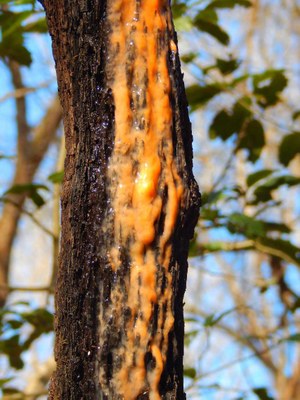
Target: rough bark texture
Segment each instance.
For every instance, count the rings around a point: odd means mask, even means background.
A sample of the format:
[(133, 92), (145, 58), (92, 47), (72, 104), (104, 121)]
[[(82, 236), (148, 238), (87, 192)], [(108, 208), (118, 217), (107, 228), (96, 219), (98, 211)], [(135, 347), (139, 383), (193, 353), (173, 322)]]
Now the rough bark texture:
[[(63, 108), (66, 139), (65, 177), (62, 198), (62, 229), (60, 263), (56, 293), (56, 338), (55, 353), (57, 369), (51, 383), (50, 399), (70, 400), (77, 399), (184, 399), (183, 382), (183, 299), (186, 283), (188, 245), (198, 217), (199, 201), (198, 189), (192, 174), (192, 137), (177, 47), (177, 41), (171, 19), (169, 2), (163, 1), (149, 1), (79, 0), (75, 2), (64, 0), (45, 0), (44, 4), (53, 45), (60, 96)], [(156, 102), (151, 79), (169, 111), (161, 121), (170, 130), (168, 139), (154, 134), (149, 138), (152, 125), (157, 126)], [(139, 57), (139, 48), (145, 52), (145, 45), (139, 45), (137, 33), (140, 29), (141, 38), (149, 37), (154, 47), (157, 67), (145, 56)], [(146, 149), (154, 140), (157, 145), (154, 156), (159, 158), (159, 168), (149, 187), (147, 167), (153, 167)], [(152, 220), (153, 236), (145, 237), (140, 225), (140, 219), (148, 227), (147, 214), (143, 213), (143, 200)], [(123, 170), (128, 167), (129, 184), (124, 194), (122, 188)], [(118, 89), (128, 107), (125, 111), (131, 116), (122, 120), (123, 99), (118, 99)], [(120, 129), (125, 123), (126, 152), (123, 147)], [(132, 200), (122, 202), (127, 190)], [(166, 69), (168, 82), (160, 83)], [(125, 21), (131, 21), (130, 9), (135, 9), (131, 25)], [(154, 10), (153, 24), (147, 15)], [(151, 106), (152, 117), (147, 116), (149, 102)], [(129, 215), (128, 224), (123, 221), (123, 214)], [(136, 123), (135, 140), (130, 139)], [(159, 205), (152, 218), (154, 203)], [(122, 67), (126, 66), (124, 80)]]

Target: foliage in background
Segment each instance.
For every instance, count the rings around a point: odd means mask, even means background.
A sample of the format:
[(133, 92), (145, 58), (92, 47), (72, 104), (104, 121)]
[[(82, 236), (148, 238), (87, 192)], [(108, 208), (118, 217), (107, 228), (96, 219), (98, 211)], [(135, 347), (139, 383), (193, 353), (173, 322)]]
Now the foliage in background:
[[(279, 211), (284, 205), (285, 199), (293, 196), (300, 183), (300, 177), (292, 174), (288, 167), (300, 153), (300, 132), (295, 128), (299, 114), (299, 109), (290, 109), (290, 127), (279, 142), (271, 168), (265, 168), (262, 154), (268, 144), (265, 131), (268, 127), (267, 114), (283, 102), (283, 91), (289, 86), (285, 69), (269, 69), (251, 73), (243, 64), (243, 60), (234, 58), (228, 49), (223, 50), (224, 58), (203, 54), (204, 50), (200, 48), (182, 55), (182, 61), (192, 77), (192, 83), (186, 88), (191, 112), (206, 109), (209, 115), (208, 137), (219, 146), (224, 146), (228, 155), (224, 162), (224, 168), (206, 191), (202, 192), (202, 206), (198, 234), (191, 245), (190, 257), (201, 257), (204, 266), (209, 255), (220, 254), (226, 259), (244, 253), (244, 262), (254, 253), (262, 255), (261, 271), (268, 262), (270, 278), (257, 283), (258, 296), (262, 296), (272, 288), (277, 288), (277, 309), (282, 308), (273, 331), (264, 337), (259, 337), (259, 333), (247, 337), (251, 332), (250, 323), (248, 332), (239, 334), (233, 329), (233, 337), (251, 350), (256, 357), (272, 371), (274, 379), (271, 396), (267, 388), (252, 388), (252, 395), (264, 400), (297, 398), (300, 394), (299, 385), (300, 373), (298, 367), (286, 374), (294, 381), (294, 391), (289, 396), (282, 393), (277, 382), (279, 371), (269, 365), (260, 353), (268, 352), (285, 342), (293, 343), (286, 351), (299, 351), (300, 330), (299, 321), (300, 293), (294, 289), (287, 278), (289, 270), (292, 266), (300, 267), (300, 249), (294, 241), (298, 224), (290, 225)], [(191, 35), (206, 34), (224, 46), (230, 46), (230, 37), (220, 22), (219, 11), (226, 8), (231, 9), (236, 6), (251, 7), (250, 1), (226, 0), (174, 2), (175, 22), (179, 28), (189, 30)], [(253, 299), (245, 297), (241, 302), (236, 298), (236, 308), (205, 315), (199, 306), (190, 307), (187, 321), (192, 328), (187, 332), (187, 343), (191, 343), (195, 336), (199, 342), (199, 331), (204, 329), (209, 337), (209, 330), (220, 328), (232, 334), (232, 328), (222, 320), (234, 312), (241, 318), (247, 320), (247, 312), (243, 307), (251, 308)], [(199, 393), (223, 391), (219, 384), (205, 385), (206, 370), (187, 366), (188, 387), (197, 399)], [(232, 180), (232, 167), (237, 163), (237, 157), (244, 160), (245, 175), (243, 185)], [(235, 399), (246, 399), (250, 394), (251, 390), (241, 391)], [(246, 269), (240, 264), (241, 274), (246, 273)], [(291, 210), (292, 214), (299, 214), (299, 210)], [(220, 105), (215, 110), (211, 103)], [(232, 367), (231, 362), (223, 367)]]

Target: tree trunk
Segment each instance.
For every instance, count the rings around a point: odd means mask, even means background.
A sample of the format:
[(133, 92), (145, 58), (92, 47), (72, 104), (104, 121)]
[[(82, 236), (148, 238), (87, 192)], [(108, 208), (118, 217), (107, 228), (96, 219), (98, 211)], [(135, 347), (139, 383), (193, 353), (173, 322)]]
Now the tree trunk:
[(183, 83), (169, 1), (163, 0), (79, 0), (75, 2), (64, 0), (45, 0), (44, 4), (53, 45), (61, 101), (63, 106), (66, 141), (65, 175), (62, 198), (62, 229), (60, 263), (56, 292), (56, 338), (55, 353), (57, 369), (51, 383), (50, 398), (63, 400), (82, 399), (184, 399), (183, 382), (183, 297), (186, 285), (188, 245), (198, 217), (199, 193), (192, 172), (192, 138)]

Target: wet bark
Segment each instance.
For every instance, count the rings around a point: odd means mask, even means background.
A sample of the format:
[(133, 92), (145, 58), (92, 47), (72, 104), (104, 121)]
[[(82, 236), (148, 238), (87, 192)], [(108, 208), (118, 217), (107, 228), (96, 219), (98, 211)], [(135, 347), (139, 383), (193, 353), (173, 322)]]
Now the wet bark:
[[(75, 2), (64, 0), (45, 0), (44, 5), (52, 41), (57, 73), (60, 98), (63, 106), (66, 146), (65, 174), (62, 197), (62, 231), (58, 278), (56, 289), (56, 305), (55, 328), (56, 334), (55, 355), (57, 366), (50, 388), (50, 399), (73, 400), (78, 399), (184, 399), (183, 382), (183, 339), (184, 335), (183, 300), (186, 284), (188, 245), (198, 217), (199, 207), (199, 192), (192, 173), (192, 137), (178, 53), (173, 49), (177, 42), (172, 22), (166, 18), (164, 33), (157, 37), (161, 47), (168, 46), (166, 53), (166, 64), (170, 81), (169, 98), (172, 118), (171, 127), (172, 155), (180, 183), (183, 189), (175, 223), (162, 251), (159, 244), (165, 236), (164, 223), (167, 217), (167, 204), (171, 189), (163, 180), (163, 176), (167, 176), (165, 161), (161, 160), (161, 174), (158, 180), (156, 198), (162, 202), (161, 211), (154, 224), (155, 236), (151, 243), (142, 243), (143, 257), (149, 253), (155, 260), (155, 294), (150, 302), (151, 314), (148, 320), (130, 302), (132, 295), (133, 248), (136, 242), (136, 232), (116, 235), (118, 216), (124, 210), (117, 209), (114, 196), (122, 182), (110, 175), (109, 168), (117, 168), (113, 162), (116, 152), (115, 139), (118, 128), (116, 120), (117, 107), (115, 84), (116, 52), (111, 40), (115, 28), (109, 12), (114, 0), (79, 0)], [(139, 386), (138, 379), (143, 380), (137, 395), (119, 383), (115, 376), (121, 377)], [(143, 275), (139, 274), (137, 280), (138, 304), (142, 307), (147, 298), (143, 298)], [(147, 344), (142, 346), (142, 331), (137, 331), (136, 324), (149, 323), (145, 333)], [(163, 17), (170, 14), (169, 2), (157, 1)], [(159, 261), (169, 245), (171, 249), (167, 267)], [(167, 317), (167, 308), (174, 318), (169, 330), (165, 328), (163, 319)], [(137, 332), (135, 342), (139, 352), (131, 347), (129, 339), (131, 332)], [(159, 357), (162, 361), (162, 370), (157, 376)], [(135, 56), (123, 60), (130, 66)], [(142, 353), (144, 365), (136, 366)], [(119, 265), (112, 265), (115, 252)], [(131, 349), (132, 353), (127, 361), (126, 349)], [(166, 292), (169, 284), (171, 294), (167, 299)], [(126, 85), (132, 90), (127, 73)], [(137, 13), (142, 3), (136, 0)], [(131, 106), (130, 113), (135, 116), (135, 107)], [(159, 154), (162, 158), (166, 155), (163, 148)], [(127, 154), (130, 160), (134, 161), (134, 155)], [(157, 390), (153, 390), (158, 376)], [(172, 183), (174, 187), (179, 185), (177, 181)], [(166, 332), (167, 337), (162, 336), (161, 331)], [(165, 300), (160, 303), (161, 295)], [(172, 41), (173, 51), (169, 45)]]

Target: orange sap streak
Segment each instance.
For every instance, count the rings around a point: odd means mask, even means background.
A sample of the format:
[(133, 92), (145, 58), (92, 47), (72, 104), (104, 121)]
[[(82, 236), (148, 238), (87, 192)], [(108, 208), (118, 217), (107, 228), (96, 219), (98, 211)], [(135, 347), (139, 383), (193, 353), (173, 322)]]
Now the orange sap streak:
[[(134, 400), (145, 390), (149, 390), (150, 400), (160, 400), (160, 396), (158, 387), (165, 364), (169, 333), (173, 326), (174, 320), (171, 304), (172, 300), (172, 277), (169, 271), (172, 250), (170, 242), (177, 218), (183, 187), (173, 157), (172, 130), (172, 110), (169, 97), (171, 86), (167, 62), (168, 50), (174, 51), (174, 42), (165, 40), (171, 14), (162, 8), (167, 5), (166, 0), (143, 0), (137, 10), (137, 2), (133, 0), (110, 0), (108, 8), (108, 20), (112, 27), (111, 40), (113, 63), (112, 78), (110, 82), (115, 104), (115, 144), (109, 167), (110, 193), (114, 212), (115, 245), (108, 251), (112, 269), (116, 271), (121, 267), (120, 248), (127, 246), (131, 260), (127, 302), (131, 309), (132, 317), (127, 324), (121, 345), (117, 350), (117, 357), (123, 361), (121, 370), (113, 374), (114, 383), (125, 400)], [(112, 310), (120, 316), (122, 309), (120, 288), (112, 289), (111, 298)], [(158, 262), (163, 270), (168, 282), (163, 294), (157, 287), (156, 279), (158, 271)], [(150, 329), (154, 303), (158, 305), (158, 331), (153, 335)], [(132, 77), (131, 89), (129, 87), (126, 66), (129, 48), (134, 50), (134, 58), (129, 67)], [(153, 241), (158, 237), (157, 222), (162, 212), (166, 213), (163, 230), (154, 248)], [(145, 355), (150, 352), (154, 361), (154, 367), (150, 372), (145, 364)], [(167, 200), (162, 197), (167, 190)], [(163, 201), (167, 202), (163, 210)], [(166, 314), (162, 313), (166, 305)], [(141, 99), (145, 97), (145, 105)]]

